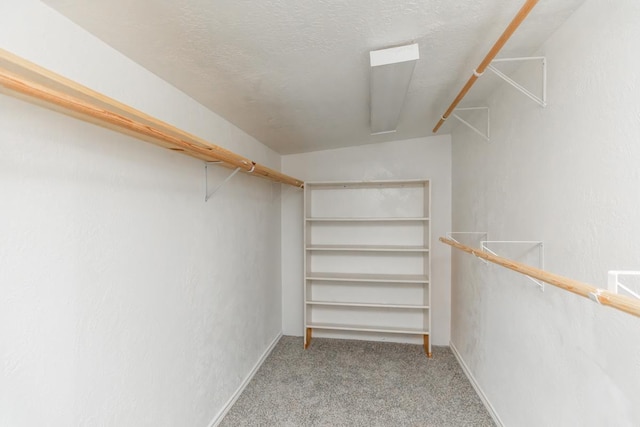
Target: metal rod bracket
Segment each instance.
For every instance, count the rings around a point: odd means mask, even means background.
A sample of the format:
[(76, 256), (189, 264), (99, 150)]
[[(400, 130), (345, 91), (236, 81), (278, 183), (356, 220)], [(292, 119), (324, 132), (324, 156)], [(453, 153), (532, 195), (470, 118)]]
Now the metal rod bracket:
[[(488, 232), (455, 232), (451, 231), (446, 233), (446, 237), (457, 243), (461, 243), (458, 240), (453, 237), (453, 235), (459, 235), (457, 234), (466, 235), (479, 235), (483, 240), (480, 241), (486, 241), (487, 238), (488, 240)], [(485, 264), (488, 264), (488, 262), (473, 253), (474, 256), (479, 260)]]
[[(493, 73), (538, 104), (543, 108), (547, 106), (547, 66), (546, 57), (522, 57), (518, 58), (508, 58), (494, 59), (488, 67)], [(541, 78), (542, 82), (542, 92), (541, 96), (536, 95), (492, 65), (493, 63), (506, 62), (520, 62), (522, 61), (541, 61), (542, 67), (542, 74)]]
[[(463, 108), (456, 108), (452, 114), (453, 118), (454, 117), (484, 139), (489, 142), (490, 140), (490, 111), (489, 107), (467, 107)], [(486, 127), (486, 134), (465, 120), (455, 113), (457, 111), (470, 111), (473, 110), (486, 110), (486, 118), (487, 122)]]
[(640, 276), (640, 271), (624, 271), (614, 270), (608, 272), (608, 290), (613, 293), (620, 294), (622, 289), (626, 293), (635, 298), (640, 299), (640, 294), (627, 286), (623, 284), (619, 281), (620, 276)]
[(464, 235), (478, 235), (482, 236), (486, 239), (488, 235), (488, 232), (474, 232), (476, 231), (471, 232), (453, 231), (449, 231), (451, 232), (446, 232), (446, 237), (458, 243), (460, 243), (452, 236), (460, 234)]
[[(490, 241), (486, 240), (481, 242), (481, 249), (495, 256), (499, 256), (497, 253), (490, 249), (489, 249), (488, 245), (493, 244), (517, 244), (532, 245), (538, 247), (539, 264), (538, 268), (544, 270), (544, 256), (543, 241)], [(544, 293), (545, 286), (544, 282), (533, 278), (529, 276), (525, 275), (528, 279), (535, 283)], [(487, 265), (489, 263), (482, 259)]]
[(218, 164), (223, 162), (205, 162), (205, 203), (212, 197), (228, 182), (240, 171), (240, 167), (235, 168), (231, 173), (210, 192), (209, 193), (209, 189), (208, 164)]

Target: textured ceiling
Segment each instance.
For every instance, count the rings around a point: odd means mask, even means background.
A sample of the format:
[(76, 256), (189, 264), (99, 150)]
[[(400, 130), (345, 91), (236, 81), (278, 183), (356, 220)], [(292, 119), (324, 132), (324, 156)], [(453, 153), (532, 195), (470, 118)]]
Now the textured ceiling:
[[(103, 1), (43, 0), (49, 5), (135, 61), (282, 154), (295, 153), (429, 135), (432, 127), (482, 58), (521, 6), (523, 0), (241, 0), (118, 0)], [(420, 43), (420, 54), (397, 133), (371, 137), (369, 126), (369, 51), (412, 42)], [(584, 0), (541, 0), (499, 57), (528, 55), (535, 51)], [(488, 96), (497, 83), (481, 78), (463, 104)]]

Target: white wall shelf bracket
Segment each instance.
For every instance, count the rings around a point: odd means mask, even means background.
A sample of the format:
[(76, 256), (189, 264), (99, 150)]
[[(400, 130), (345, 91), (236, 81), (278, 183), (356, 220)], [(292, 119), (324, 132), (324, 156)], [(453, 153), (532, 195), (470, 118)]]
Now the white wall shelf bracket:
[(635, 298), (640, 299), (640, 293), (634, 290), (623, 284), (619, 280), (620, 276), (631, 276), (640, 277), (640, 271), (619, 271), (616, 270), (608, 272), (608, 290), (612, 292), (617, 294), (621, 294), (621, 289), (625, 293)]
[(208, 165), (213, 164), (218, 165), (223, 162), (216, 161), (214, 162), (205, 162), (205, 203), (212, 197), (228, 182), (240, 171), (240, 167), (236, 168), (221, 182), (209, 193), (209, 188)]
[[(542, 270), (544, 269), (544, 258), (543, 241), (482, 241), (481, 246), (482, 250), (496, 256), (500, 256), (495, 252), (488, 247), (489, 245), (496, 244), (505, 244), (526, 245), (538, 248), (538, 260), (539, 264), (537, 267)], [(544, 291), (545, 283), (539, 280), (537, 280), (529, 276), (525, 276), (530, 280), (540, 287), (541, 291)], [(482, 260), (487, 264), (487, 261)]]
[[(489, 107), (465, 107), (463, 108), (456, 108), (451, 115), (469, 128), (484, 139), (489, 142), (490, 140), (490, 111)], [(480, 130), (464, 119), (459, 116), (455, 111), (471, 111), (473, 110), (486, 110), (486, 133)]]
[(486, 241), (488, 234), (488, 232), (463, 232), (459, 231), (457, 232), (451, 231), (446, 233), (446, 237), (458, 243), (461, 243), (454, 237), (452, 236), (457, 235), (477, 235), (484, 238)]
[[(547, 66), (546, 57), (537, 56), (539, 57), (528, 57), (508, 58), (494, 59), (488, 67), (493, 73), (538, 104), (543, 108), (547, 106)], [(541, 78), (542, 82), (542, 92), (541, 96), (536, 95), (526, 88), (493, 66), (494, 63), (509, 62), (521, 62), (523, 61), (541, 61), (542, 67), (542, 74)]]
[[(454, 237), (452, 236), (457, 235), (473, 235), (478, 236), (481, 240), (481, 242), (487, 240), (488, 238), (488, 232), (477, 232), (473, 231), (475, 232), (448, 232), (446, 233), (446, 237), (456, 242), (457, 243), (461, 243)], [(475, 258), (479, 260), (485, 264), (488, 264), (488, 262), (474, 254)]]

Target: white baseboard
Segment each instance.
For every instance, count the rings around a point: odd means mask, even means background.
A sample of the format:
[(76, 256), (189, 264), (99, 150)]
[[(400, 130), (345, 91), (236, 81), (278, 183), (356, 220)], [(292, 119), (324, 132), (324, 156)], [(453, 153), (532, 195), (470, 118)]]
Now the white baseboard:
[(214, 416), (213, 420), (209, 423), (208, 427), (217, 427), (240, 396), (246, 387), (279, 341), (283, 335), (281, 331), (268, 347), (237, 389), (225, 404), (221, 410)]
[(504, 425), (483, 391), (477, 382), (475, 378), (462, 358), (460, 354), (457, 349), (451, 341), (450, 343), (450, 347), (458, 362), (467, 377), (489, 413), (496, 425), (500, 427), (504, 427)]

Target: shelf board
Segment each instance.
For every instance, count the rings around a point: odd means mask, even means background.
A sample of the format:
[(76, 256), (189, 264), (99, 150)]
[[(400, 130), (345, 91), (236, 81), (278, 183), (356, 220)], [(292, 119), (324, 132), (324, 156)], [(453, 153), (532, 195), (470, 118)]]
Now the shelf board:
[(348, 282), (388, 283), (406, 283), (425, 284), (429, 283), (428, 277), (424, 275), (391, 274), (372, 274), (350, 273), (307, 273), (305, 279), (310, 280), (335, 281)]
[(365, 181), (343, 181), (339, 182), (329, 181), (317, 181), (305, 182), (305, 187), (307, 184), (309, 189), (366, 189), (377, 188), (381, 189), (396, 188), (417, 188), (429, 186), (429, 180), (418, 179), (416, 180), (387, 180)]
[(337, 330), (350, 331), (371, 332), (394, 333), (410, 334), (429, 335), (428, 331), (422, 328), (396, 327), (374, 326), (363, 326), (343, 324), (325, 323), (307, 323), (305, 327), (314, 329)]
[(311, 245), (305, 249), (309, 251), (346, 251), (369, 252), (429, 252), (429, 249), (420, 245)]
[(428, 221), (431, 219), (428, 217), (308, 217), (304, 220), (315, 222), (413, 222)]
[(259, 164), (160, 120), (71, 80), (4, 50), (0, 48), (0, 77), (3, 94), (10, 94), (26, 101), (49, 108), (75, 118), (110, 129), (146, 142), (205, 161), (219, 161), (223, 165), (233, 169), (237, 168), (251, 175), (298, 187), (303, 186), (304, 182)]
[(320, 301), (306, 301), (307, 306), (308, 305), (337, 306), (342, 307), (355, 307), (378, 308), (408, 309), (419, 310), (429, 309), (429, 306), (423, 305), (394, 304), (370, 303), (342, 302)]

